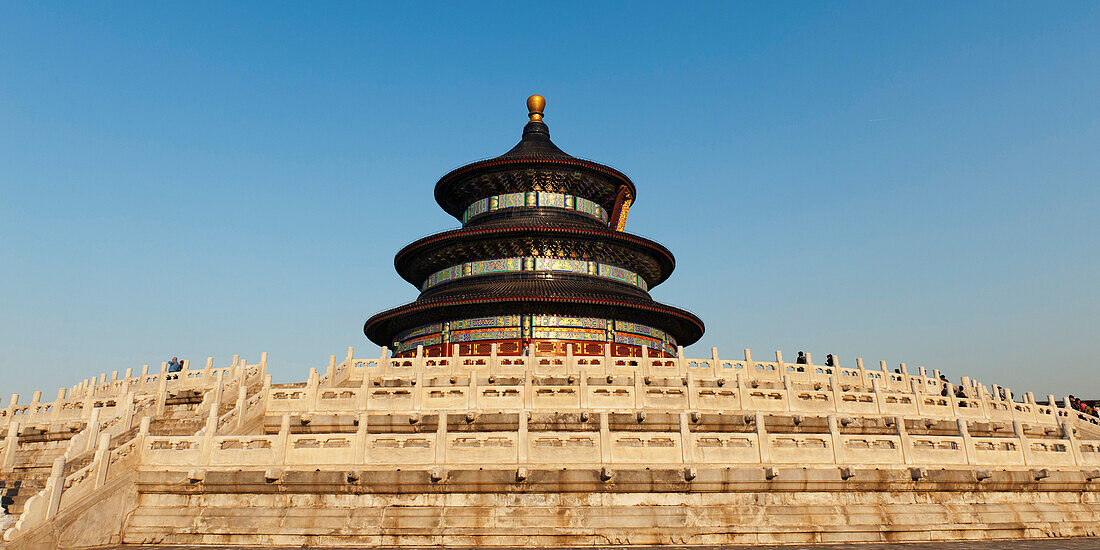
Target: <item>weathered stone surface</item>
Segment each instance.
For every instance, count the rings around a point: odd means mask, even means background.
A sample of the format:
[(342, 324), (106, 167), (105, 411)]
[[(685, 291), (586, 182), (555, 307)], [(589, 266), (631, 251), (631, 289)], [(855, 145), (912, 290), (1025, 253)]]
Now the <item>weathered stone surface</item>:
[(783, 362), (683, 358), (602, 365), (599, 358), (557, 358), (558, 365), (543, 365), (540, 358), (465, 358), (364, 360), (349, 358), (303, 384), (272, 386), (263, 363), (183, 372), (177, 379), (161, 374), (78, 385), (47, 407), (37, 404), (0, 418), (1, 477), (25, 481), (39, 493), (26, 502), (20, 524), (7, 530), (7, 549), (137, 547), (404, 547), (723, 546), (743, 544), (964, 540), (1100, 536), (1100, 425), (1056, 403), (1001, 399), (989, 388), (972, 383), (967, 398), (940, 398), (935, 377), (811, 365), (800, 372)]

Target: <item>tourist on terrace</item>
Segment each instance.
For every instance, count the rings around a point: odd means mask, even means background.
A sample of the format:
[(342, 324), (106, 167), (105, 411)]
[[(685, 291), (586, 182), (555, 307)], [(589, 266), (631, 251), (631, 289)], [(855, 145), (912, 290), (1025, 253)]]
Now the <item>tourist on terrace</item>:
[(834, 358), (832, 354), (828, 354), (826, 357), (826, 361), (825, 365), (829, 367), (833, 367), (835, 366), (834, 362)]
[[(182, 363), (177, 357), (173, 357), (167, 364), (167, 373), (176, 373), (182, 371)], [(178, 378), (178, 374), (173, 376), (169, 376), (168, 379), (173, 379)]]
[[(803, 351), (798, 351), (796, 361), (796, 365), (804, 365), (808, 364), (807, 359)], [(805, 372), (805, 367), (797, 367), (796, 370), (798, 372)]]

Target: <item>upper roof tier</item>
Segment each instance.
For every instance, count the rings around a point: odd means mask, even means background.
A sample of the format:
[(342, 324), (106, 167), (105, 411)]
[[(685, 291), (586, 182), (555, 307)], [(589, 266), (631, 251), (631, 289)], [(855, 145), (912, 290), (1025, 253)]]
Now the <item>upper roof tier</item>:
[(532, 96), (528, 101), (530, 121), (525, 125), (520, 142), (507, 152), (497, 157), (468, 164), (452, 171), (440, 178), (435, 187), (435, 197), (438, 204), (447, 212), (464, 223), (467, 210), (475, 201), (503, 194), (530, 191), (568, 194), (594, 202), (608, 212), (612, 211), (622, 191), (632, 202), (636, 194), (634, 183), (624, 174), (613, 168), (588, 160), (576, 158), (564, 152), (551, 141), (548, 127), (542, 120), (544, 101), (540, 96)]

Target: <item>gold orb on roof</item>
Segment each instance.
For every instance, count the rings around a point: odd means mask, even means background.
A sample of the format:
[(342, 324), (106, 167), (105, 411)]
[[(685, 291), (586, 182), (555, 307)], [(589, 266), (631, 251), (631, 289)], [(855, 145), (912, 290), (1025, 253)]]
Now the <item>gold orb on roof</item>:
[(526, 102), (529, 113), (530, 121), (537, 122), (542, 120), (546, 102), (545, 98), (543, 96), (535, 94), (528, 97)]

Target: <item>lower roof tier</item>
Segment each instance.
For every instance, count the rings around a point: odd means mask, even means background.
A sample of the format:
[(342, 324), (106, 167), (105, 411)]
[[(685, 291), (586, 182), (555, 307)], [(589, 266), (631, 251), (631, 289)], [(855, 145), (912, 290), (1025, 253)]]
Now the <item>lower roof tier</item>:
[[(422, 298), (416, 301), (372, 316), (364, 325), (364, 333), (373, 342), (382, 346), (391, 346), (402, 338), (407, 338), (416, 328), (455, 320), (510, 316), (549, 316), (606, 319), (648, 327), (667, 335), (667, 340), (686, 347), (700, 339), (704, 331), (704, 323), (692, 313), (645, 298), (615, 293), (594, 293), (574, 294), (563, 291), (555, 285), (508, 284), (496, 292), (462, 294), (446, 294)], [(522, 287), (525, 292), (517, 292)]]
[[(511, 354), (510, 349), (519, 352), (534, 342), (541, 342), (534, 351), (566, 354), (564, 342), (573, 342), (575, 354), (586, 354), (586, 343), (602, 344), (607, 343), (646, 348), (654, 354), (671, 355), (676, 353), (677, 341), (663, 330), (633, 322), (611, 319), (558, 315), (511, 315), (456, 319), (419, 326), (399, 332), (391, 346), (396, 355), (417, 351), (418, 346), (450, 355), (454, 350), (448, 346), (460, 346), (457, 350), (460, 355), (464, 345), (470, 353), (476, 353), (481, 344), (499, 343), (498, 353)], [(600, 349), (591, 354), (603, 354), (601, 345), (594, 347)]]
[[(570, 354), (579, 357), (603, 356), (606, 352), (615, 357), (643, 357), (666, 358), (676, 357), (677, 350), (673, 348), (657, 349), (647, 346), (626, 344), (571, 340), (521, 339), (506, 339), (446, 344), (427, 345), (422, 348), (423, 357), (474, 356), (489, 356), (492, 352), (492, 346), (496, 346), (497, 355), (501, 357), (510, 357), (531, 355), (540, 357), (539, 364), (562, 364), (561, 360), (549, 360), (545, 357), (564, 357)], [(394, 357), (409, 358), (417, 356), (417, 348), (413, 347), (400, 352), (394, 352)], [(501, 365), (510, 365), (509, 359), (502, 359)]]

